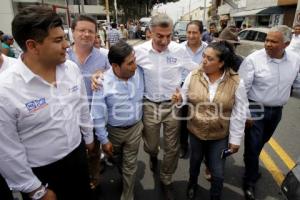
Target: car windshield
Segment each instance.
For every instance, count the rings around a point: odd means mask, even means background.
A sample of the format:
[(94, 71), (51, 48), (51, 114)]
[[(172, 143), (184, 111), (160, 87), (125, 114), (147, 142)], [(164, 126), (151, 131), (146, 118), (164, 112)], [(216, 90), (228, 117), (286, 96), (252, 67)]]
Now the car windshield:
[(151, 22), (140, 22), (140, 24), (142, 27), (146, 27), (150, 25), (148, 24)]
[(186, 21), (184, 21), (176, 23), (175, 28), (175, 30), (181, 31), (185, 31), (186, 29), (186, 27), (188, 23), (188, 21), (184, 22)]

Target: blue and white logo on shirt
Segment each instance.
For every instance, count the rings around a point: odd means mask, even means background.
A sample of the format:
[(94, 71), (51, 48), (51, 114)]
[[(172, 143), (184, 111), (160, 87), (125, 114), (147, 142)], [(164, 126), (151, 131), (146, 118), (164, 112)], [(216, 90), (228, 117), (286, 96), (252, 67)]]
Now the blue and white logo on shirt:
[(176, 64), (177, 60), (177, 58), (169, 56), (167, 56), (166, 60), (167, 58), (167, 64)]
[(48, 105), (48, 103), (47, 103), (45, 98), (41, 98), (39, 99), (30, 101), (30, 102), (25, 103), (25, 105), (27, 109), (29, 112), (33, 112), (39, 110), (39, 109), (44, 107)]

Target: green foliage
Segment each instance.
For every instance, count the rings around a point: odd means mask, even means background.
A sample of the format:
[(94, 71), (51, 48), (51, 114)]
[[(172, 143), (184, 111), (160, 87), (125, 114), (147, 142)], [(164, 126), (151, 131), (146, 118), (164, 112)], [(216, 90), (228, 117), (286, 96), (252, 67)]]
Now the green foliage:
[[(179, 0), (117, 0), (118, 10), (118, 12), (122, 11), (123, 15), (121, 21), (125, 23), (128, 19), (132, 20), (136, 20), (141, 18), (142, 17), (150, 16), (151, 15), (151, 11), (154, 5), (158, 3), (162, 3), (175, 2)], [(112, 12), (114, 12), (114, 3), (113, 5), (114, 0), (109, 0), (109, 5), (111, 13)], [(101, 5), (105, 5), (105, 0), (99, 0)]]

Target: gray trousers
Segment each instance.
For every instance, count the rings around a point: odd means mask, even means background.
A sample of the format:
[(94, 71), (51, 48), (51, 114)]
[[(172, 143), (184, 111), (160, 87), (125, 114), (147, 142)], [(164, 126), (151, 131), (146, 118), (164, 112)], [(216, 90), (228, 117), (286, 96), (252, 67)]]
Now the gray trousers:
[(135, 180), (137, 168), (137, 161), (138, 151), (142, 132), (143, 128), (143, 124), (140, 120), (138, 123), (133, 126), (129, 128), (115, 127), (108, 125), (107, 127), (108, 133), (108, 137), (113, 146), (113, 154), (114, 154), (113, 158), (117, 165), (121, 167), (122, 173), (123, 185), (123, 189), (121, 197), (121, 200), (134, 200), (134, 190)]
[(171, 102), (166, 102), (156, 103), (146, 100), (145, 99), (143, 109), (144, 113), (143, 118), (144, 128), (143, 132), (144, 148), (145, 152), (146, 152), (152, 156), (156, 156), (159, 152), (160, 138), (160, 129), (163, 124), (163, 139), (164, 153), (160, 171), (160, 178), (163, 184), (167, 185), (172, 182), (172, 175), (176, 172), (179, 156), (179, 148), (180, 144), (179, 141), (179, 132), (180, 122), (177, 118), (179, 115), (179, 109), (174, 106)]

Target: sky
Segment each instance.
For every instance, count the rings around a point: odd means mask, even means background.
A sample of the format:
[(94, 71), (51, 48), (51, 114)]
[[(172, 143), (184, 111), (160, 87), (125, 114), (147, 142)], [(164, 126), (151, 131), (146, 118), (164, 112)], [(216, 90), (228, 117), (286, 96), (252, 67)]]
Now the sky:
[[(190, 9), (192, 10), (200, 6), (201, 4), (203, 7), (204, 3), (204, 0), (181, 0), (175, 3), (173, 2), (165, 4), (160, 4), (158, 8), (158, 11), (161, 12), (168, 14), (174, 21), (177, 21), (178, 18), (184, 14), (189, 12), (189, 5), (190, 1), (191, 3)], [(206, 5), (208, 5), (211, 0), (206, 0)], [(154, 7), (154, 9), (157, 9), (157, 7)]]

